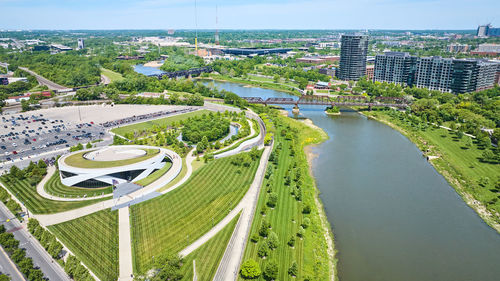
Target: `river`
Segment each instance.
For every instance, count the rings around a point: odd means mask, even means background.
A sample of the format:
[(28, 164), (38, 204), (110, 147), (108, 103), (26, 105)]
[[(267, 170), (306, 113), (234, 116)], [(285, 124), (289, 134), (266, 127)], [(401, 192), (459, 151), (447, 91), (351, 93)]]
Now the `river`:
[[(330, 139), (314, 148), (315, 157), (312, 167), (328, 219), (335, 235), (335, 245), (338, 251), (338, 273), (340, 281), (395, 280), (417, 281), (426, 280), (452, 281), (467, 280), (500, 280), (500, 235), (483, 222), (479, 216), (463, 202), (461, 198), (439, 173), (424, 159), (416, 146), (401, 134), (387, 126), (367, 118), (355, 112), (342, 112), (342, 116), (327, 116), (319, 106), (301, 106), (301, 116), (309, 118), (329, 135)], [(216, 82), (216, 86), (244, 97), (294, 97), (288, 94), (268, 89), (245, 87), (239, 84)]]

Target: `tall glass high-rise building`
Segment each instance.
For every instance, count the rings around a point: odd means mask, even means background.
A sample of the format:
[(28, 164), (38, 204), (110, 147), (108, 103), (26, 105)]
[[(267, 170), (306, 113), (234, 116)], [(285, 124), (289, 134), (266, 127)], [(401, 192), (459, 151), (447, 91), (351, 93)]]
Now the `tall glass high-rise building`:
[(368, 47), (368, 36), (364, 35), (342, 35), (341, 40), (341, 48), (339, 70), (337, 74), (337, 78), (344, 80), (358, 80), (366, 74), (366, 59)]

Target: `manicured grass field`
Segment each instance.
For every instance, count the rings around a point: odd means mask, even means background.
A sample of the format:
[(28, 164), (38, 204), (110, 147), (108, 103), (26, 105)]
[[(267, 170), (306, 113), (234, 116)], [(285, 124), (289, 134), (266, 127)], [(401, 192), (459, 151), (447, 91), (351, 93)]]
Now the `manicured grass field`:
[(107, 77), (112, 81), (110, 82), (120, 81), (124, 79), (124, 77), (119, 73), (109, 70), (110, 69), (101, 68), (101, 74), (105, 75)]
[(108, 194), (112, 192), (112, 187), (96, 188), (88, 189), (90, 188), (82, 188), (67, 186), (61, 183), (59, 173), (57, 170), (47, 182), (44, 187), (44, 188), (49, 194), (60, 197), (85, 197), (83, 196), (89, 197), (98, 196), (104, 194)]
[[(294, 141), (286, 139), (280, 134), (275, 135), (274, 153), (280, 149), (277, 164), (272, 160), (267, 164), (274, 170), (269, 178), (264, 180), (260, 194), (258, 204), (249, 237), (255, 236), (259, 240), (255, 243), (249, 240), (244, 254), (243, 261), (251, 258), (259, 262), (262, 271), (270, 261), (275, 261), (278, 265), (278, 280), (303, 280), (307, 277), (311, 280), (329, 280), (330, 269), (325, 234), (315, 205), (314, 198), (316, 191), (312, 177), (308, 173), (308, 167), (303, 146), (310, 143), (317, 143), (323, 139), (322, 135), (318, 132), (297, 121), (281, 116), (277, 117), (280, 122), (276, 128), (278, 133), (282, 130), (291, 131), (286, 126), (296, 129), (300, 132)], [(274, 232), (278, 237), (278, 247), (273, 250), (269, 250), (269, 254), (265, 259), (258, 256), (259, 246), (267, 244), (269, 239), (259, 236), (259, 231), (264, 220), (270, 223), (269, 233)], [(285, 176), (289, 167), (293, 167), (295, 161), (297, 166), (293, 171), (301, 170), (301, 182), (302, 199), (300, 202), (292, 193), (296, 186), (294, 179), (289, 186), (285, 184)], [(276, 194), (278, 199), (275, 208), (270, 208), (266, 204), (270, 196), (270, 191)], [(305, 229), (305, 233), (302, 239), (297, 235), (300, 227), (307, 217), (310, 221), (310, 225)], [(298, 273), (296, 278), (289, 275), (288, 270), (294, 261), (298, 264)], [(308, 204), (311, 208), (310, 214), (303, 214), (302, 210)], [(293, 247), (287, 244), (293, 236), (295, 243)], [(266, 209), (265, 216), (261, 212), (262, 208)], [(265, 280), (262, 276), (256, 280)], [(291, 155), (292, 146), (295, 153)]]
[(78, 153), (71, 155), (64, 159), (64, 162), (68, 165), (73, 167), (84, 168), (106, 168), (122, 166), (137, 163), (151, 158), (155, 156), (159, 153), (159, 149), (145, 149), (146, 155), (139, 157), (129, 159), (113, 161), (95, 161), (89, 160), (83, 157), (84, 154), (88, 153), (88, 151)]
[(139, 123), (121, 127), (115, 128), (111, 130), (114, 133), (123, 136), (128, 133), (138, 132), (142, 132), (142, 131), (151, 129), (155, 126), (168, 126), (175, 122), (186, 119), (190, 117), (198, 116), (212, 112), (208, 110), (198, 110), (196, 111), (182, 114), (164, 118)]
[[(464, 190), (468, 193), (473, 195), (475, 199), (483, 203), (487, 208), (500, 213), (500, 202), (498, 194), (493, 188), (497, 179), (500, 174), (500, 165), (480, 161), (484, 150), (480, 149), (474, 141), (470, 148), (466, 148), (465, 141), (468, 137), (464, 136), (460, 139), (456, 138), (455, 133), (441, 128), (435, 128), (431, 126), (424, 130), (417, 130), (398, 118), (390, 116), (387, 111), (366, 112), (367, 115), (372, 115), (383, 120), (388, 121), (402, 129), (409, 138), (422, 150), (430, 149), (429, 155), (439, 156), (438, 159), (431, 160), (438, 171), (445, 176), (452, 185), (456, 188), (459, 193)], [(481, 178), (489, 178), (489, 184), (483, 187), (478, 184)], [(457, 180), (461, 187), (457, 187)]]
[(154, 172), (145, 178), (138, 181), (135, 183), (144, 186), (148, 185), (153, 182), (160, 178), (162, 176), (171, 168), (172, 164), (172, 162), (166, 162), (164, 166), (160, 169)]
[(49, 230), (53, 232), (69, 249), (72, 252), (101, 280), (117, 280), (119, 271), (118, 246), (118, 211), (113, 211), (107, 209), (80, 218), (49, 227)]
[(193, 259), (196, 263), (196, 274), (199, 281), (212, 281), (221, 260), (239, 217), (239, 215), (212, 238), (198, 249), (186, 257), (184, 259), (184, 266), (182, 267), (183, 281), (189, 281), (193, 280)]
[(200, 237), (224, 217), (236, 206), (250, 186), (258, 166), (258, 160), (254, 160), (249, 167), (237, 166), (231, 163), (232, 157), (218, 159), (205, 165), (194, 173), (188, 181), (180, 187), (162, 196), (131, 207), (132, 241), (134, 259), (134, 273), (144, 273), (152, 267), (152, 257), (167, 253), (177, 253)]
[(35, 214), (44, 214), (61, 212), (82, 207), (85, 206), (90, 205), (103, 200), (106, 200), (107, 198), (74, 202), (55, 201), (47, 199), (39, 195), (36, 190), (36, 186), (31, 186), (27, 180), (19, 180), (11, 178), (10, 182), (5, 182), (3, 178), (1, 178), (0, 181), (8, 188), (10, 192), (20, 200), (30, 211)]

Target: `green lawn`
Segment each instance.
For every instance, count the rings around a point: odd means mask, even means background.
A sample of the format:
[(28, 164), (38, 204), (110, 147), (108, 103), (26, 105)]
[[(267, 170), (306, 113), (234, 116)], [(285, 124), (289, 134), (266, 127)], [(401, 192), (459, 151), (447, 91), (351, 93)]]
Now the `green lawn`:
[(113, 211), (107, 209), (83, 217), (52, 226), (49, 226), (49, 230), (53, 232), (56, 236), (59, 239), (101, 280), (117, 280), (119, 271), (118, 244), (118, 211)]
[[(278, 155), (278, 162), (270, 161), (268, 165), (274, 170), (269, 178), (264, 180), (250, 234), (258, 237), (257, 244), (249, 240), (244, 254), (243, 261), (251, 258), (259, 262), (262, 271), (270, 260), (278, 263), (278, 280), (303, 280), (308, 277), (312, 280), (329, 280), (330, 269), (325, 235), (314, 201), (316, 190), (313, 179), (308, 173), (308, 167), (305, 155), (303, 151), (303, 145), (320, 142), (324, 137), (320, 133), (294, 120), (280, 116), (276, 129), (277, 133), (283, 130), (290, 132), (287, 124), (301, 132), (295, 136), (295, 141), (288, 140), (279, 134), (275, 135), (274, 155)], [(264, 219), (272, 225), (270, 230), (278, 235), (278, 248), (269, 251), (269, 255), (264, 259), (259, 257), (257, 253), (260, 246), (267, 244), (268, 239), (259, 236), (259, 230)], [(300, 169), (302, 185), (300, 189), (302, 193), (302, 201), (298, 200), (292, 193), (297, 187), (293, 176), (290, 185), (285, 184), (285, 175), (290, 167), (292, 176)], [(266, 204), (270, 196), (270, 192), (276, 193), (278, 199), (275, 208), (268, 208)], [(305, 230), (305, 234), (302, 239), (296, 235), (304, 221), (307, 217), (311, 223)], [(294, 261), (298, 264), (298, 274), (296, 279), (288, 275), (288, 270)], [(308, 204), (311, 208), (311, 214), (302, 214), (302, 208)], [(295, 237), (295, 243), (293, 248), (287, 244), (291, 237)], [(266, 209), (265, 215), (261, 214), (262, 208)], [(291, 153), (292, 147), (295, 153), (292, 157)], [(298, 165), (293, 169), (294, 161)], [(265, 280), (262, 276), (257, 280)]]
[(206, 110), (198, 110), (196, 111), (182, 114), (164, 118), (134, 124), (116, 128), (112, 129), (111, 131), (116, 134), (123, 136), (128, 133), (140, 132), (151, 129), (156, 126), (168, 126), (175, 122), (186, 119), (192, 117), (210, 113), (212, 111)]
[[(430, 126), (424, 130), (418, 130), (412, 127), (402, 119), (390, 116), (388, 111), (374, 111), (365, 113), (394, 124), (422, 150), (430, 150), (429, 155), (438, 156), (440, 157), (431, 161), (436, 168), (459, 193), (465, 192), (471, 195), (491, 210), (498, 213), (500, 212), (500, 202), (498, 193), (494, 189), (495, 182), (500, 174), (500, 165), (482, 162), (480, 161), (483, 150), (479, 148), (474, 141), (472, 147), (466, 149), (465, 142), (467, 136), (463, 136), (462, 139), (457, 139), (454, 133), (447, 130)], [(479, 182), (481, 178), (488, 178), (490, 183), (485, 186), (480, 186)], [(496, 222), (500, 222), (498, 218)]]
[(107, 77), (112, 81), (110, 82), (120, 81), (124, 79), (124, 77), (119, 73), (109, 70), (110, 69), (101, 68), (101, 74), (102, 74)]
[(258, 164), (258, 160), (253, 161), (249, 167), (235, 166), (231, 162), (234, 156), (215, 160), (205, 165), (194, 173), (187, 182), (180, 187), (162, 196), (131, 207), (132, 242), (134, 257), (134, 272), (142, 274), (152, 267), (152, 256), (157, 256), (166, 253), (176, 253), (183, 249), (205, 233), (224, 217), (238, 204), (253, 180)]
[(55, 196), (62, 197), (85, 197), (83, 196), (89, 197), (98, 196), (104, 194), (108, 194), (112, 192), (112, 186), (101, 188), (81, 188), (69, 186), (62, 184), (59, 175), (59, 171), (56, 171), (53, 175), (47, 182), (44, 187), (47, 193)]
[(164, 166), (165, 167), (163, 167), (152, 173), (148, 176), (134, 183), (144, 186), (146, 186), (150, 184), (158, 179), (162, 176), (171, 168), (172, 164), (172, 162), (166, 162)]
[(146, 151), (146, 155), (139, 157), (129, 159), (113, 161), (95, 161), (89, 160), (83, 157), (84, 154), (88, 153), (88, 151), (77, 153), (69, 156), (64, 159), (64, 162), (68, 165), (73, 167), (84, 168), (105, 168), (122, 166), (131, 164), (143, 161), (151, 158), (159, 154), (159, 149), (143, 149)]
[(70, 210), (93, 204), (103, 200), (107, 200), (107, 198), (73, 202), (67, 202), (50, 200), (40, 196), (36, 190), (36, 186), (31, 186), (27, 180), (19, 180), (9, 177), (9, 182), (5, 181), (5, 176), (1, 176), (0, 180), (9, 190), (16, 197), (34, 214), (45, 214), (61, 212)]
[(189, 281), (193, 280), (193, 259), (196, 263), (196, 274), (199, 281), (212, 281), (232, 234), (239, 217), (239, 215), (233, 219), (233, 220), (211, 239), (195, 251), (184, 258), (184, 266), (182, 267), (183, 281)]

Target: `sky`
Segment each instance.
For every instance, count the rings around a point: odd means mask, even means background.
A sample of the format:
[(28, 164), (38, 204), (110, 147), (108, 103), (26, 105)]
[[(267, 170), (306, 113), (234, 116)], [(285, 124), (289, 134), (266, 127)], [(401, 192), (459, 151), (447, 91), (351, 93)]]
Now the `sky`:
[(216, 5), (218, 12), (218, 29), (403, 29), (476, 29), (479, 24), (489, 23), (500, 28), (500, 0), (216, 0), (197, 0), (195, 14), (195, 0), (0, 0), (0, 29), (168, 29), (214, 29), (216, 25)]

